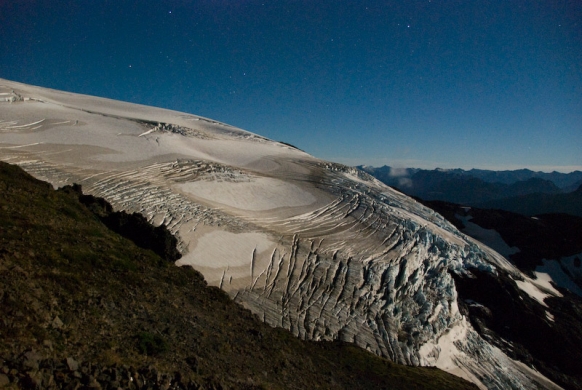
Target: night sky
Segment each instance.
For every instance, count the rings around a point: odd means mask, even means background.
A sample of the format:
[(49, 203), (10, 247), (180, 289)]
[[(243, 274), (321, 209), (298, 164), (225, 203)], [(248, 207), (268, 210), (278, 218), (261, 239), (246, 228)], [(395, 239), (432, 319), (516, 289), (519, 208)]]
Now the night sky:
[(285, 0), (115, 1), (0, 0), (0, 77), (41, 86), (173, 109), (216, 119), (276, 140), (288, 142), (318, 157), (353, 165), (417, 167), (561, 170), (582, 169), (582, 1), (440, 0), (410, 1)]

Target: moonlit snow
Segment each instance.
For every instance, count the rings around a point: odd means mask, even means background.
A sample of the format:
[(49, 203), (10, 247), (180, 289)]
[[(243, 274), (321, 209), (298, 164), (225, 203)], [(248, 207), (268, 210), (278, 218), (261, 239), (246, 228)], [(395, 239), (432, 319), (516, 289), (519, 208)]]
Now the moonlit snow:
[(457, 308), (457, 291), (451, 273), (470, 275), (472, 269), (495, 273), (502, 269), (519, 281), (519, 286), (541, 302), (547, 295), (559, 295), (546, 279), (530, 280), (501, 255), (460, 232), (438, 214), (356, 169), (320, 160), (294, 148), (214, 120), (173, 111), (40, 88), (0, 79), (0, 159), (19, 166), (38, 178), (59, 186), (75, 183), (82, 184), (84, 192), (107, 199), (115, 208), (144, 214), (153, 224), (165, 224), (177, 236), (182, 257), (177, 265), (191, 265), (202, 272), (208, 282), (224, 289), (235, 299), (270, 324), (288, 329), (300, 338), (316, 340), (342, 339), (398, 362), (413, 365), (433, 365), (477, 383), (481, 388), (558, 388), (550, 382), (483, 340)]
[(485, 229), (470, 221), (473, 216), (463, 216), (456, 214), (455, 217), (461, 221), (465, 227), (462, 231), (472, 237), (476, 238), (482, 243), (488, 246), (503, 256), (507, 258), (511, 255), (519, 252), (518, 247), (511, 247), (506, 243), (498, 232), (493, 229)]
[(299, 187), (284, 181), (272, 178), (257, 177), (259, 178), (249, 178), (248, 181), (228, 181), (204, 180), (183, 184), (177, 187), (184, 191), (211, 203), (215, 203), (218, 206), (223, 205), (243, 210), (252, 211), (268, 210), (283, 207), (308, 206), (316, 201), (316, 198), (307, 191), (303, 190)]

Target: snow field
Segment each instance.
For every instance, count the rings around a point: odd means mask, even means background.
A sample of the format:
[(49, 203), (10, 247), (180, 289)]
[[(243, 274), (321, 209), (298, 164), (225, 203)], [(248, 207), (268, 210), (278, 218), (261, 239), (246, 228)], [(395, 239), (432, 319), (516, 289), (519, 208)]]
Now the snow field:
[(277, 179), (265, 177), (256, 177), (248, 179), (250, 181), (217, 181), (203, 180), (182, 184), (178, 186), (181, 190), (212, 203), (250, 211), (258, 211), (269, 210), (282, 207), (288, 207), (307, 206), (316, 202), (316, 198), (310, 193), (292, 184)]

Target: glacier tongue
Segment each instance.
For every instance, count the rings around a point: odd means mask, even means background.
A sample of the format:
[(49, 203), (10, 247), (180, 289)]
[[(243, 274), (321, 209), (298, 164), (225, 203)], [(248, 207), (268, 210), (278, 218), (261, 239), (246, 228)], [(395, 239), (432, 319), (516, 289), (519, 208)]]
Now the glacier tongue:
[(116, 209), (139, 212), (158, 225), (163, 223), (178, 236), (183, 257), (178, 264), (190, 264), (202, 272), (209, 282), (229, 292), (238, 301), (272, 325), (284, 327), (303, 339), (324, 340), (340, 339), (354, 343), (374, 353), (408, 365), (433, 365), (470, 380), (485, 388), (554, 388), (558, 387), (524, 365), (514, 361), (481, 337), (459, 311), (453, 274), (470, 276), (473, 269), (495, 274), (502, 271), (528, 282), (506, 259), (459, 232), (440, 215), (356, 169), (321, 161), (290, 147), (208, 119), (169, 111), (42, 89), (0, 80), (0, 88), (15, 90), (22, 100), (0, 103), (0, 159), (17, 164), (35, 176), (57, 185), (80, 183), (86, 193), (106, 198)]

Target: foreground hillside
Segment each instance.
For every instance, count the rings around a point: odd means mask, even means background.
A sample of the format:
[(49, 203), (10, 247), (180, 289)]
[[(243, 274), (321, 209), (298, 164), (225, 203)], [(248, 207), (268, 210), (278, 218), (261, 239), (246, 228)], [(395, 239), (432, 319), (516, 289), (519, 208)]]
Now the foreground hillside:
[(78, 200), (78, 193), (69, 189), (56, 191), (49, 185), (33, 178), (16, 167), (0, 162), (0, 313), (0, 385), (29, 388), (75, 388), (75, 383), (94, 388), (169, 388), (170, 382), (175, 386), (185, 388), (390, 388), (408, 389), (433, 388), (468, 389), (475, 386), (437, 369), (400, 366), (345, 343), (307, 342), (295, 338), (288, 331), (268, 327), (217, 288), (207, 286), (200, 274), (189, 267), (179, 268), (111, 231)]

